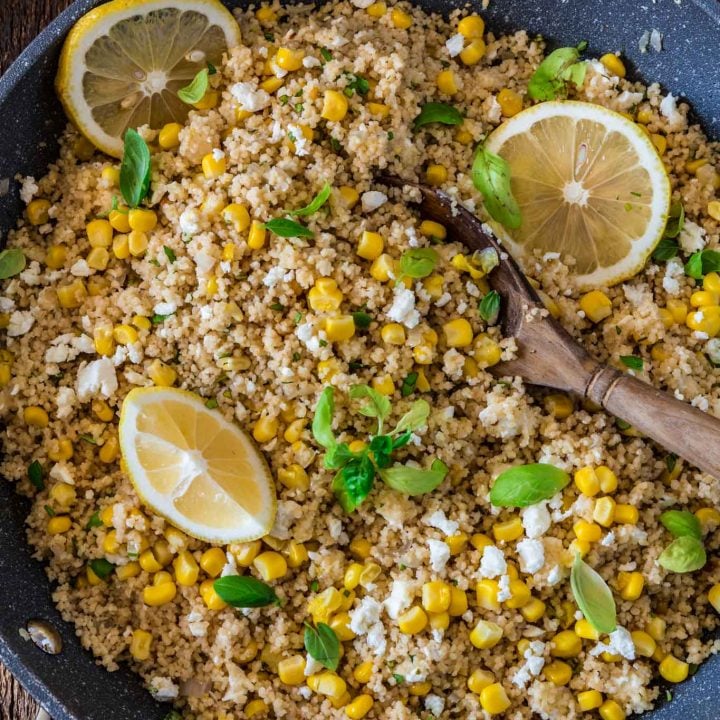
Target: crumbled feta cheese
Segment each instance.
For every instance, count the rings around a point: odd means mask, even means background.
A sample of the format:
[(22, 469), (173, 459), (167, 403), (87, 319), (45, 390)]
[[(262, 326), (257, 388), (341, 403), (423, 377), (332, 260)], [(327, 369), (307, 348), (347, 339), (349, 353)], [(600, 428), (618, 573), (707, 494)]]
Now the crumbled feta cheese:
[(220, 150), (222, 149), (215, 148), (212, 152), (212, 156), (214, 160), (219, 162), (221, 160), (225, 159), (226, 156), (224, 151)]
[(524, 689), (531, 679), (539, 675), (543, 668), (545, 663), (544, 657), (545, 647), (545, 643), (536, 640), (530, 642), (529, 648), (525, 651), (523, 655), (525, 662), (519, 669), (512, 679), (513, 684)]
[(182, 232), (187, 235), (193, 235), (199, 232), (201, 225), (201, 220), (200, 215), (197, 209), (188, 207), (181, 214), (179, 218), (179, 225)]
[(465, 363), (465, 356), (458, 352), (455, 348), (451, 348), (443, 355), (443, 372), (451, 378), (458, 378), (461, 376)]
[(308, 654), (306, 657), (306, 662), (304, 672), (304, 674), (306, 677), (320, 672), (324, 670), (324, 665)]
[(226, 562), (222, 569), (221, 573), (221, 577), (231, 576), (235, 576), (239, 574), (239, 573), (235, 557), (230, 551), (226, 551)]
[(24, 335), (31, 329), (35, 321), (35, 319), (31, 311), (23, 311), (15, 310), (10, 316), (6, 334), (10, 337), (16, 337)]
[(266, 91), (256, 89), (254, 83), (244, 82), (240, 82), (233, 85), (230, 89), (231, 94), (239, 103), (244, 111), (257, 112), (263, 109), (269, 105), (271, 100), (269, 95)]
[(596, 656), (604, 652), (608, 652), (615, 655), (620, 655), (629, 660), (635, 660), (635, 649), (633, 640), (629, 631), (619, 625), (614, 632), (609, 634), (609, 643), (600, 642), (593, 648), (589, 651), (589, 655)]
[(686, 219), (685, 223), (679, 235), (678, 239), (680, 246), (685, 253), (690, 254), (703, 249), (706, 243), (705, 232), (704, 228), (691, 221)]
[(498, 591), (497, 598), (498, 602), (503, 602), (511, 598), (512, 594), (510, 588), (510, 577), (506, 574), (501, 576), (498, 585)]
[(538, 539), (525, 539), (518, 542), (516, 547), (518, 555), (520, 559), (520, 568), (523, 573), (537, 573), (543, 566), (545, 561), (544, 548), (542, 541)]
[(417, 326), (420, 321), (420, 314), (415, 308), (415, 296), (412, 290), (405, 288), (401, 283), (394, 288), (394, 300), (386, 316), (391, 320), (404, 324), (407, 328), (411, 329)]
[(481, 577), (486, 578), (494, 578), (506, 573), (507, 569), (507, 564), (503, 552), (497, 547), (493, 545), (488, 545), (484, 548), (479, 571)]
[(284, 268), (277, 266), (270, 269), (263, 280), (263, 284), (267, 287), (273, 287), (281, 282), (288, 282), (293, 279), (294, 273), (292, 270), (288, 271)]
[(288, 127), (295, 150), (295, 155), (300, 156), (305, 156), (310, 154), (311, 146), (311, 141), (308, 140), (303, 133), (302, 129), (297, 125), (290, 124)]
[(303, 66), (308, 69), (321, 66), (321, 61), (316, 57), (307, 55), (303, 59)]
[(600, 543), (603, 546), (608, 547), (612, 547), (615, 543), (615, 534), (611, 531), (606, 534), (602, 539)]
[(425, 697), (424, 703), (425, 709), (432, 713), (433, 716), (440, 717), (445, 707), (445, 700), (439, 696), (434, 694), (430, 694)]
[(563, 578), (563, 568), (559, 565), (555, 565), (548, 574), (547, 580), (549, 585), (555, 585), (559, 583)]
[(435, 307), (443, 307), (449, 303), (452, 299), (452, 295), (448, 292), (444, 292), (441, 296), (435, 303)]
[(524, 508), (521, 512), (522, 523), (528, 538), (537, 538), (542, 536), (550, 528), (552, 520), (546, 502), (540, 502)]
[(27, 285), (34, 286), (39, 285), (41, 281), (40, 276), (42, 271), (40, 265), (37, 261), (32, 261), (19, 276), (21, 281)]
[(150, 691), (154, 698), (159, 701), (169, 701), (178, 698), (179, 687), (167, 677), (156, 677), (151, 680), (149, 685)]
[(465, 37), (459, 33), (454, 35), (447, 40), (445, 44), (447, 50), (450, 57), (455, 57), (461, 53), (464, 48)]
[(369, 6), (373, 4), (374, 0), (352, 0), (352, 4), (356, 7), (360, 9), (365, 9), (369, 7)]
[(62, 461), (54, 464), (49, 473), (49, 477), (55, 481), (64, 483), (70, 485), (75, 485), (74, 477), (68, 465)]
[(428, 544), (430, 555), (430, 561), (432, 569), (436, 572), (440, 572), (443, 571), (450, 557), (450, 550), (448, 545), (443, 541), (432, 539), (428, 539)]
[(385, 628), (380, 618), (382, 606), (379, 602), (370, 596), (365, 596), (355, 610), (350, 612), (350, 629), (357, 635), (365, 635), (367, 643), (377, 657), (384, 654), (386, 649)]
[(389, 617), (394, 620), (406, 609), (411, 605), (413, 600), (414, 584), (410, 581), (403, 579), (395, 579), (392, 584), (390, 595), (388, 595), (383, 604)]
[(712, 362), (716, 364), (720, 364), (720, 339), (716, 338), (708, 340), (705, 346), (705, 351)]
[(66, 387), (59, 387), (56, 396), (56, 401), (58, 409), (57, 415), (58, 419), (65, 419), (71, 416), (72, 414), (77, 400), (75, 392), (72, 388)]
[(33, 176), (28, 176), (23, 178), (20, 190), (20, 198), (26, 205), (30, 203), (39, 190), (39, 188)]
[(663, 278), (663, 289), (670, 295), (675, 295), (679, 294), (681, 288), (679, 279), (685, 276), (684, 267), (681, 261), (676, 258), (672, 258), (667, 262), (666, 267), (665, 274)]
[(459, 523), (448, 518), (443, 510), (436, 510), (436, 511), (423, 517), (422, 520), (425, 524), (441, 531), (446, 535), (454, 535), (459, 530)]
[(89, 266), (85, 259), (79, 259), (70, 267), (70, 272), (73, 276), (80, 277), (88, 277), (93, 274), (93, 270)]
[(15, 307), (15, 302), (10, 298), (4, 297), (0, 297), (0, 312), (5, 313), (9, 313), (13, 311)]
[(83, 402), (87, 401), (99, 393), (108, 398), (112, 397), (119, 387), (114, 366), (110, 358), (104, 357), (89, 363), (83, 363), (78, 371), (77, 376), (76, 390), (78, 398)]
[(195, 637), (206, 637), (209, 622), (205, 620), (200, 612), (193, 610), (186, 616), (189, 632)]
[(388, 197), (385, 193), (378, 191), (368, 191), (363, 193), (361, 197), (362, 209), (365, 212), (370, 212), (377, 209), (387, 202)]
[(153, 311), (155, 314), (164, 316), (171, 315), (177, 311), (177, 305), (173, 302), (160, 302), (155, 305)]
[(301, 505), (294, 501), (290, 500), (282, 500), (278, 501), (275, 522), (270, 534), (282, 540), (288, 540), (291, 536), (290, 529), (295, 522), (302, 516), (303, 511)]
[(670, 93), (661, 100), (659, 109), (662, 115), (667, 118), (670, 129), (675, 130), (682, 128), (684, 124), (684, 118), (677, 108), (677, 99)]

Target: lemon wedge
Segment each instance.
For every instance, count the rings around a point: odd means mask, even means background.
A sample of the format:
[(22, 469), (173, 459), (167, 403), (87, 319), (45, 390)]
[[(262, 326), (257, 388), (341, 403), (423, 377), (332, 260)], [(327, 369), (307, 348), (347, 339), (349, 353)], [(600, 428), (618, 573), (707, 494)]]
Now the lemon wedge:
[(208, 542), (224, 544), (254, 540), (267, 534), (273, 525), (276, 512), (275, 488), (266, 462), (249, 437), (239, 428), (225, 419), (219, 411), (207, 409), (202, 398), (189, 392), (171, 388), (152, 387), (132, 389), (123, 402), (119, 427), (119, 436), (124, 466), (138, 495), (148, 507), (191, 536)]
[(633, 276), (641, 270), (664, 233), (670, 208), (671, 188), (666, 169), (648, 135), (637, 125), (620, 114), (595, 104), (570, 101), (552, 101), (539, 104), (518, 114), (501, 125), (489, 137), (486, 148), (506, 160), (510, 168), (512, 192), (521, 211), (522, 221), (518, 229), (494, 228), (520, 262), (537, 250), (544, 254), (550, 252), (575, 259), (574, 278), (580, 288), (612, 285)]
[(177, 91), (190, 83), (197, 73), (210, 64), (219, 65), (225, 52), (240, 43), (240, 30), (232, 14), (217, 0), (113, 0), (94, 9), (81, 18), (70, 31), (62, 50), (56, 84), (58, 94), (69, 117), (89, 140), (106, 153), (118, 157), (122, 155), (124, 131), (129, 127), (136, 128), (146, 124), (155, 130), (170, 122), (184, 122), (190, 108), (178, 98)]

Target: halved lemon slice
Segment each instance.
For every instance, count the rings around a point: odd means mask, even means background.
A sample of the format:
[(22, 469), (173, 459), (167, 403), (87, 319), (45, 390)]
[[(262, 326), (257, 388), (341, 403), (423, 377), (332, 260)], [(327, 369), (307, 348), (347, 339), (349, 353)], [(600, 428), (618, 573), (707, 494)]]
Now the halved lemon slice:
[(136, 128), (146, 124), (157, 129), (170, 122), (184, 122), (190, 108), (177, 97), (177, 91), (188, 84), (209, 62), (218, 66), (226, 50), (241, 43), (240, 30), (232, 14), (217, 0), (113, 0), (89, 12), (76, 23), (67, 37), (61, 55), (56, 85), (59, 96), (70, 118), (85, 136), (104, 152), (117, 157), (122, 155), (124, 131), (129, 127)]
[(575, 258), (574, 274), (578, 286), (583, 288), (614, 284), (639, 273), (664, 232), (668, 217), (671, 189), (666, 169), (648, 135), (633, 122), (615, 112), (591, 103), (554, 101), (539, 104), (520, 113), (504, 123), (491, 134), (485, 146), (506, 160), (510, 166), (512, 190), (522, 213), (522, 223), (518, 229), (494, 228), (520, 262), (535, 250), (558, 253)]
[(266, 535), (273, 525), (276, 511), (275, 491), (267, 463), (246, 434), (216, 411), (208, 409), (200, 397), (178, 389), (154, 387), (133, 389), (123, 402), (119, 427), (119, 437), (124, 465), (138, 494), (146, 505), (192, 537), (215, 543), (246, 542)]

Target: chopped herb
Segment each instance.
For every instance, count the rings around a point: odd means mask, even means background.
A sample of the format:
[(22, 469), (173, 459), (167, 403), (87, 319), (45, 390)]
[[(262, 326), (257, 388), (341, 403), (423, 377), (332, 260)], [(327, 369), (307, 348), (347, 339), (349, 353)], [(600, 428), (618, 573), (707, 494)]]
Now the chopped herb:
[(151, 321), (153, 325), (161, 324), (168, 318), (175, 313), (171, 313), (169, 314), (152, 314)]
[(415, 390), (415, 389), (419, 375), (418, 372), (410, 372), (404, 379), (402, 383), (401, 390), (401, 396), (406, 397), (412, 394)]
[(312, 658), (331, 671), (335, 671), (339, 665), (340, 657), (340, 642), (337, 635), (331, 627), (325, 623), (319, 622), (315, 628), (306, 622), (304, 634), (304, 645), (307, 652)]
[(92, 514), (87, 523), (85, 527), (86, 530), (90, 530), (94, 528), (100, 527), (103, 525), (103, 521), (101, 520), (99, 511)]
[(53, 517), (57, 514), (56, 513), (53, 508), (49, 505), (44, 505), (44, 508), (48, 516)]
[(197, 73), (190, 84), (178, 90), (177, 94), (180, 100), (189, 105), (193, 105), (201, 101), (207, 92), (209, 80), (209, 68), (204, 68)]
[(392, 677), (394, 678), (395, 682), (399, 685), (404, 683), (405, 682), (405, 678), (402, 674), (393, 673)]
[(253, 608), (264, 607), (272, 604), (279, 605), (280, 601), (272, 587), (261, 581), (251, 576), (228, 575), (215, 580), (213, 584), (214, 590), (223, 601), (236, 608)]
[(182, 720), (182, 716), (178, 712), (173, 710), (165, 716), (163, 720)]
[(206, 408), (211, 409), (216, 409), (219, 405), (218, 400), (215, 398), (211, 398), (207, 400), (205, 404)]
[(263, 33), (264, 38), (268, 41), (270, 42), (274, 42), (275, 38), (274, 34), (268, 31), (267, 31)]
[(0, 281), (17, 275), (23, 271), (26, 265), (26, 259), (24, 253), (18, 248), (4, 249), (0, 254)]
[(520, 227), (522, 220), (519, 207), (512, 193), (511, 186), (510, 169), (508, 163), (501, 157), (481, 146), (477, 149), (472, 166), (472, 178), (474, 186), (481, 192), (486, 210), (492, 218), (508, 228), (514, 229)]
[(302, 321), (303, 317), (303, 313), (299, 312), (296, 312), (294, 316), (294, 322), (297, 326)]
[(302, 87), (301, 87), (294, 93), (294, 97), (302, 97), (304, 93), (304, 91)]
[(460, 125), (463, 121), (463, 115), (458, 109), (448, 104), (435, 102), (428, 102), (423, 105), (420, 114), (414, 119), (413, 128), (416, 129), (431, 124), (438, 123), (448, 125)]
[(162, 247), (167, 258), (170, 263), (173, 263), (177, 260), (176, 255), (174, 251), (169, 247), (165, 245)]
[(330, 62), (332, 59), (332, 53), (327, 48), (323, 47), (320, 50), (320, 52), (321, 56), (325, 62)]
[(290, 98), (288, 95), (284, 94), (279, 97), (279, 98), (281, 105), (285, 105), (289, 102)]
[(364, 96), (368, 94), (370, 89), (369, 81), (361, 75), (346, 73), (346, 74), (350, 79), (345, 89), (346, 95), (348, 90), (350, 91), (349, 96), (352, 96), (353, 92), (357, 92), (359, 95)]
[(349, 361), (348, 367), (351, 373), (357, 373), (365, 367), (363, 363), (357, 360)]
[(314, 236), (314, 232), (302, 224), (288, 218), (276, 218), (265, 223), (265, 227), (277, 236), (285, 238), (310, 238)]
[(372, 316), (364, 312), (359, 311), (351, 313), (353, 318), (355, 326), (360, 329), (367, 329), (370, 325), (372, 321)]
[(642, 193), (631, 191), (630, 194), (635, 197), (639, 197), (638, 198), (642, 197)]
[(294, 107), (295, 112), (300, 113), (302, 113), (304, 108), (304, 106), (303, 104), (298, 102), (298, 103), (295, 104)]
[(491, 290), (483, 297), (478, 306), (478, 311), (482, 319), (489, 325), (494, 325), (498, 320), (501, 304), (501, 297), (497, 291)]
[(332, 187), (329, 183), (325, 182), (322, 188), (308, 205), (297, 210), (291, 211), (288, 214), (298, 217), (306, 217), (314, 214), (323, 207), (330, 197), (332, 193)]
[(340, 141), (336, 139), (337, 138), (331, 136), (330, 138), (330, 142), (331, 148), (335, 153), (339, 153), (341, 151), (342, 147)]
[(668, 472), (672, 473), (676, 467), (678, 456), (673, 453), (669, 453), (665, 458), (665, 462)]
[(211, 63), (209, 62), (207, 63), (208, 71), (209, 75), (211, 76), (217, 74), (217, 70), (215, 66)]
[(532, 75), (528, 85), (528, 93), (533, 100), (546, 101), (566, 97), (568, 84), (573, 83), (579, 88), (584, 82), (587, 66), (585, 62), (579, 60), (580, 54), (587, 46), (581, 43), (576, 47), (558, 48), (547, 56)]
[(642, 357), (630, 355), (628, 356), (620, 356), (620, 360), (624, 365), (630, 369), (637, 371), (641, 371), (644, 366), (644, 361)]
[(313, 592), (317, 593), (319, 590), (319, 581), (317, 580), (312, 580), (310, 584), (310, 590)]
[(277, 303), (272, 303), (269, 308), (275, 311), (282, 311), (286, 308), (285, 307), (282, 303), (276, 302)]
[(43, 468), (41, 464), (38, 460), (34, 460), (28, 468), (28, 478), (31, 484), (38, 490), (43, 490), (45, 486), (43, 478)]
[(299, 352), (294, 352), (292, 356), (292, 361), (294, 362), (298, 362), (301, 358), (301, 356)]
[(669, 702), (672, 700), (673, 696), (672, 692), (670, 690), (666, 690), (665, 697), (667, 702)]
[(320, 339), (318, 342), (321, 347), (326, 347), (328, 346), (328, 342), (326, 340)]
[(131, 128), (127, 128), (124, 139), (124, 150), (121, 164), (119, 185), (124, 200), (130, 208), (136, 208), (149, 192), (151, 175), (151, 158), (149, 148), (138, 132)]
[(395, 136), (393, 131), (388, 131), (387, 133), (387, 137), (388, 141), (392, 141), (393, 140)]
[(97, 445), (98, 443), (97, 441), (92, 435), (88, 434), (82, 434), (78, 437), (85, 442), (93, 445)]
[(91, 561), (89, 565), (92, 571), (100, 578), (104, 580), (107, 579), (114, 569), (114, 565), (104, 558), (100, 558)]
[(156, 258), (152, 258), (148, 260), (153, 266), (160, 267), (160, 263)]
[(616, 418), (616, 425), (621, 431), (625, 431), (628, 430), (632, 427), (630, 423), (619, 418)]

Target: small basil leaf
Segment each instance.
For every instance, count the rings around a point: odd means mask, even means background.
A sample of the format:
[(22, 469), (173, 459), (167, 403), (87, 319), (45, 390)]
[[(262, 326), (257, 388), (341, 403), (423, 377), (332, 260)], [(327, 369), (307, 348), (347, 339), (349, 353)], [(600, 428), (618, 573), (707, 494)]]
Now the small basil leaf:
[(374, 458), (376, 464), (379, 468), (383, 468), (389, 466), (391, 462), (391, 455), (393, 448), (393, 438), (387, 435), (380, 435), (372, 437), (369, 448)]
[(359, 408), (359, 412), (368, 417), (375, 417), (381, 422), (387, 418), (390, 412), (391, 406), (390, 400), (385, 396), (366, 385), (353, 385), (350, 390), (350, 397), (353, 399), (362, 399), (367, 398), (370, 403)]
[(683, 205), (678, 201), (672, 203), (669, 212), (663, 239), (667, 238), (672, 239), (677, 238), (684, 227), (685, 221), (685, 214)]
[(444, 480), (448, 472), (448, 468), (440, 459), (435, 459), (429, 470), (409, 466), (397, 465), (379, 471), (380, 477), (389, 487), (399, 492), (412, 496), (416, 496), (430, 492), (437, 488)]
[(478, 307), (479, 314), (488, 325), (494, 325), (498, 320), (501, 304), (501, 297), (497, 291), (491, 289), (482, 299)]
[(318, 444), (328, 450), (333, 449), (337, 443), (332, 429), (332, 425), (334, 412), (334, 392), (333, 387), (329, 386), (324, 388), (317, 403), (313, 420), (312, 427), (313, 436)]
[(548, 55), (538, 67), (530, 79), (528, 86), (528, 94), (535, 100), (542, 101), (553, 100), (559, 97), (565, 97), (567, 93), (567, 82), (573, 82), (578, 88), (583, 84), (586, 71), (586, 64), (579, 61), (579, 49), (575, 47), (566, 47), (557, 49)]
[(332, 192), (332, 188), (326, 181), (319, 192), (307, 206), (290, 212), (291, 215), (296, 216), (309, 216), (317, 212), (327, 201), (329, 199)]
[(0, 281), (17, 275), (25, 269), (26, 263), (26, 259), (24, 253), (18, 248), (4, 249), (0, 254)]
[(114, 569), (114, 565), (104, 558), (101, 558), (90, 561), (89, 565), (93, 572), (100, 578), (104, 580), (108, 578)]
[(392, 446), (393, 450), (401, 448), (409, 444), (412, 437), (412, 431), (405, 431), (394, 440)]
[(265, 223), (265, 227), (279, 237), (288, 238), (312, 238), (314, 235), (313, 231), (301, 224), (288, 218), (276, 218)]
[(415, 279), (425, 278), (431, 274), (438, 264), (439, 257), (436, 251), (431, 248), (414, 248), (404, 252), (400, 259), (400, 274)]
[(420, 114), (415, 119), (413, 125), (415, 130), (428, 124), (439, 123), (447, 125), (460, 125), (463, 121), (463, 115), (458, 109), (448, 104), (435, 102), (429, 102), (424, 104), (421, 108)]
[(658, 564), (670, 572), (681, 573), (692, 572), (701, 569), (706, 563), (707, 559), (706, 552), (701, 541), (695, 537), (690, 535), (684, 535), (675, 539), (661, 554), (658, 559)]
[(611, 590), (601, 576), (581, 559), (579, 554), (576, 554), (570, 577), (571, 587), (576, 603), (587, 621), (600, 633), (612, 633), (617, 627), (615, 602)]
[(204, 68), (197, 73), (190, 84), (178, 90), (177, 95), (185, 104), (193, 105), (201, 101), (208, 89), (209, 68)]
[(486, 210), (492, 218), (508, 228), (514, 229), (520, 227), (522, 220), (520, 210), (512, 193), (509, 164), (502, 158), (481, 146), (477, 149), (472, 168), (472, 177), (474, 186), (481, 192)]
[(323, 462), (325, 468), (330, 469), (338, 469), (357, 456), (349, 448), (348, 443), (340, 443), (327, 450)]
[(679, 252), (679, 243), (675, 240), (666, 236), (661, 239), (653, 252), (652, 258), (658, 262), (665, 262), (677, 256)]
[(264, 607), (272, 604), (279, 605), (280, 601), (272, 587), (257, 579), (250, 576), (229, 575), (214, 580), (213, 587), (218, 596), (225, 602), (236, 608), (253, 608)]
[(43, 478), (44, 473), (42, 465), (38, 460), (34, 460), (28, 468), (28, 478), (31, 484), (38, 490), (43, 490), (45, 486)]
[(170, 263), (173, 263), (177, 260), (176, 255), (172, 248), (164, 244), (163, 250), (166, 257)]
[(143, 139), (136, 130), (130, 128), (125, 132), (124, 143), (124, 149), (120, 172), (120, 178), (119, 182), (121, 193), (127, 205), (131, 208), (136, 208), (147, 195), (150, 189), (151, 159), (149, 148)]
[(497, 507), (526, 507), (551, 498), (561, 490), (569, 483), (570, 479), (566, 472), (549, 464), (529, 464), (510, 468), (498, 476), (490, 492), (490, 502)]
[(642, 357), (630, 355), (628, 356), (620, 356), (620, 360), (624, 365), (630, 369), (637, 371), (641, 371), (644, 366), (644, 361)]
[(417, 372), (410, 372), (404, 379), (401, 388), (401, 396), (406, 397), (412, 394), (415, 390), (419, 375)]
[(89, 519), (85, 527), (86, 530), (91, 530), (91, 529), (103, 526), (103, 522), (100, 516), (99, 511), (96, 511)]
[(702, 541), (702, 532), (700, 522), (696, 516), (688, 511), (669, 510), (661, 514), (660, 521), (669, 532), (676, 537), (690, 536)]
[(720, 271), (720, 252), (712, 250), (703, 250), (693, 254), (689, 259), (685, 266), (685, 271), (687, 275), (695, 279), (700, 279), (710, 272), (716, 272)]
[(405, 431), (415, 431), (425, 426), (430, 412), (430, 405), (424, 399), (419, 399), (414, 402), (409, 411), (402, 416), (395, 428), (394, 433), (401, 433)]
[(347, 463), (336, 475), (333, 481), (332, 488), (337, 499), (342, 508), (348, 513), (354, 511), (365, 499), (369, 494), (373, 486), (375, 470), (368, 456), (364, 455), (360, 458), (354, 459)]
[(355, 326), (359, 329), (367, 329), (370, 325), (372, 321), (372, 316), (364, 312), (360, 311), (357, 311), (352, 313), (353, 318)]
[(334, 671), (337, 669), (340, 659), (340, 642), (336, 634), (330, 626), (324, 623), (320, 622), (315, 629), (309, 624), (305, 624), (304, 639), (304, 646), (309, 655), (329, 670)]

